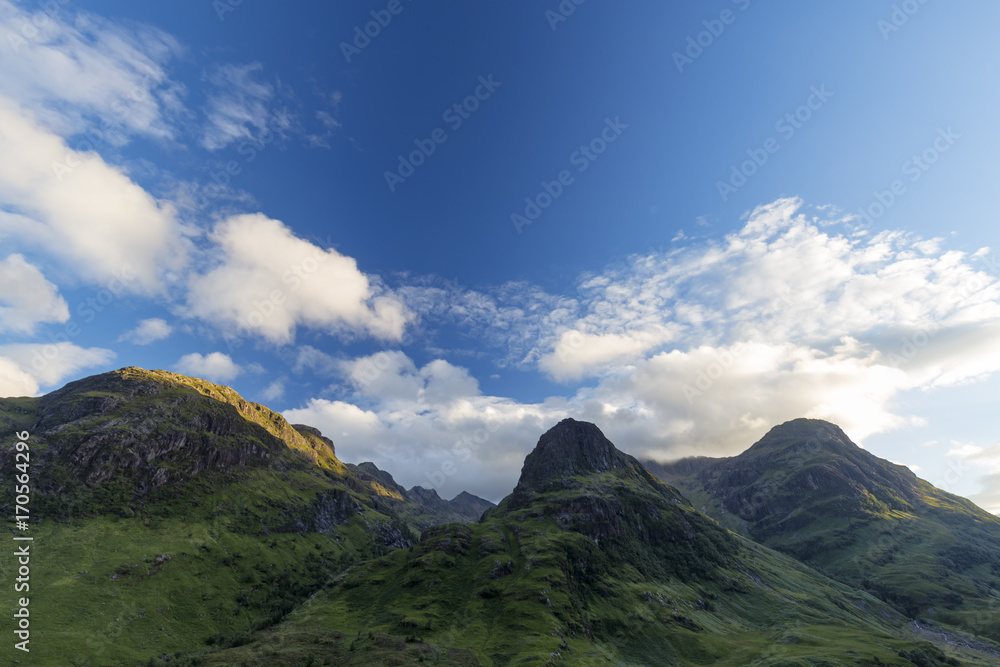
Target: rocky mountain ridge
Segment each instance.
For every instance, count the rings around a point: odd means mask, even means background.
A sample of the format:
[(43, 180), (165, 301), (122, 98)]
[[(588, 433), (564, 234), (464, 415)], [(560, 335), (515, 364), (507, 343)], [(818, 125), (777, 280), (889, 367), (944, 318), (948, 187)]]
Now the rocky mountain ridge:
[(728, 527), (752, 539), (790, 555), (842, 581), (870, 591), (912, 617), (940, 623), (1000, 640), (1000, 618), (992, 611), (1000, 607), (1000, 519), (963, 498), (944, 492), (918, 477), (906, 467), (879, 458), (856, 445), (838, 426), (819, 420), (797, 419), (775, 427), (739, 456), (718, 459), (694, 458), (663, 464), (647, 462), (647, 467), (662, 479), (677, 486), (696, 506)]

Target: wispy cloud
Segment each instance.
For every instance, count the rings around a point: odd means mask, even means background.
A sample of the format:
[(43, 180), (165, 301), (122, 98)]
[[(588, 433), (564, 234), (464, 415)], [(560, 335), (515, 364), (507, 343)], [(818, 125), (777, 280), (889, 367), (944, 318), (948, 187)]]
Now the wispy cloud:
[[(449, 283), (429, 281), (396, 289), (423, 321), (451, 323), (495, 346), (498, 365), (514, 364), (524, 371), (540, 371), (559, 381), (584, 381), (584, 386), (533, 405), (482, 394), (467, 370), (439, 359), (420, 368), (398, 351), (338, 364), (347, 393), (339, 400), (316, 399), (298, 417), (313, 417), (341, 430), (346, 450), (362, 449), (375, 433), (388, 459), (413, 461), (414, 470), (434, 470), (452, 454), (453, 443), (483, 425), (485, 417), (461, 417), (491, 407), (504, 415), (503, 450), (512, 463), (498, 466), (496, 446), (465, 464), (463, 476), (487, 480), (494, 490), (503, 476), (512, 485), (520, 460), (542, 428), (567, 415), (595, 422), (636, 455), (667, 458), (698, 454), (727, 455), (742, 450), (776, 423), (802, 416), (834, 420), (859, 441), (872, 434), (922, 422), (919, 417), (899, 412), (893, 400), (903, 391), (970, 382), (1000, 371), (1000, 283), (977, 265), (975, 256), (942, 248), (941, 242), (894, 232), (862, 237), (850, 233), (848, 221), (833, 214), (807, 215), (801, 200), (783, 199), (750, 212), (743, 227), (716, 242), (700, 242), (632, 257), (600, 272), (581, 275), (572, 294), (554, 295), (524, 284), (474, 292)], [(440, 374), (454, 392), (431, 391)]]
[(211, 88), (206, 105), (206, 125), (200, 143), (206, 149), (215, 151), (241, 140), (260, 137), (265, 134), (287, 130), (293, 125), (293, 119), (284, 108), (275, 109), (271, 106), (275, 98), (275, 87), (263, 79), (263, 66), (257, 62), (239, 65), (233, 64), (215, 65), (206, 76)]
[(0, 0), (0, 34), (4, 35), (4, 48), (0, 50), (0, 94), (14, 99), (37, 116), (42, 124), (63, 136), (83, 134), (94, 140), (122, 143), (133, 133), (162, 138), (176, 136), (176, 122), (183, 114), (184, 87), (170, 80), (164, 67), (184, 51), (172, 36), (151, 26), (134, 23), (116, 23), (61, 3), (47, 3), (34, 13), (5, 0)]

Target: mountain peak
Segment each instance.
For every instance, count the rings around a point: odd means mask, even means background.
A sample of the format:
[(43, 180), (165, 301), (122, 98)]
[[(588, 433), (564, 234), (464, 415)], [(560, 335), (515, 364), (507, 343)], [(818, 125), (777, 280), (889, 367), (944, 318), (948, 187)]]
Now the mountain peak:
[(832, 447), (835, 451), (847, 448), (852, 450), (859, 449), (850, 439), (840, 427), (835, 424), (818, 419), (797, 418), (773, 427), (756, 443), (747, 452), (767, 451), (794, 446), (800, 447), (804, 446), (815, 449), (825, 445), (827, 449)]
[(616, 469), (630, 469), (639, 465), (633, 458), (619, 451), (594, 424), (568, 418), (561, 421), (541, 436), (535, 448), (525, 459), (518, 485), (522, 489), (539, 489), (551, 482), (570, 476), (605, 472)]

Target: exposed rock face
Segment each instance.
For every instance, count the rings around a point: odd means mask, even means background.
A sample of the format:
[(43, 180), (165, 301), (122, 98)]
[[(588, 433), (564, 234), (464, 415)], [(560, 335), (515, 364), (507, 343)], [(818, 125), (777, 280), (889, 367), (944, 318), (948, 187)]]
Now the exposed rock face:
[[(31, 432), (34, 489), (40, 493), (40, 501), (34, 508), (37, 514), (100, 513), (104, 507), (127, 513), (127, 507), (158, 495), (174, 495), (171, 485), (182, 485), (209, 471), (222, 472), (230, 482), (253, 471), (306, 473), (322, 491), (312, 507), (287, 508), (294, 517), (270, 516), (257, 522), (264, 531), (326, 532), (371, 508), (405, 516), (419, 529), (438, 522), (478, 520), (483, 508), (492, 504), (469, 495), (454, 505), (423, 489), (410, 493), (370, 462), (353, 467), (354, 475), (336, 458), (334, 443), (316, 428), (302, 424), (290, 425), (282, 416), (261, 405), (247, 401), (231, 388), (169, 372), (130, 367), (80, 380), (40, 398), (0, 399), (0, 435), (24, 429)], [(382, 535), (384, 544), (409, 544), (399, 525), (385, 527), (373, 519), (370, 530)], [(13, 464), (13, 448), (0, 446), (0, 475), (8, 472)], [(315, 496), (315, 491), (300, 498), (306, 504)], [(90, 502), (96, 495), (111, 501)]]
[(455, 522), (474, 522), (480, 519), (484, 511), (496, 506), (491, 502), (468, 493), (463, 492), (451, 500), (442, 499), (436, 490), (417, 486), (407, 490), (397, 483), (389, 472), (381, 470), (372, 462), (365, 462), (356, 465), (348, 464), (349, 468), (362, 479), (376, 483), (389, 494), (380, 494), (378, 501), (381, 505), (411, 522), (417, 529), (422, 530), (432, 525)]
[(517, 487), (487, 518), (538, 516), (552, 518), (563, 529), (583, 534), (595, 543), (615, 554), (612, 558), (624, 558), (649, 576), (707, 576), (738, 548), (733, 539), (713, 521), (695, 511), (677, 490), (661, 482), (632, 457), (618, 450), (594, 424), (568, 419), (562, 421), (543, 435), (535, 448), (526, 458)]
[(516, 503), (522, 503), (535, 494), (565, 486), (568, 478), (607, 472), (616, 470), (637, 479), (650, 480), (654, 479), (636, 459), (619, 451), (604, 435), (596, 425), (571, 419), (565, 419), (541, 436), (534, 450), (526, 457), (518, 483), (514, 490), (512, 497)]
[(291, 426), (297, 431), (314, 439), (318, 440), (327, 446), (330, 454), (335, 456), (335, 447), (332, 440), (324, 436), (319, 429), (311, 426), (300, 424), (292, 424)]
[[(187, 479), (207, 469), (245, 468), (266, 465), (282, 469), (294, 464), (297, 454), (277, 433), (293, 430), (275, 413), (239, 398), (232, 390), (207, 383), (191, 386), (183, 376), (128, 368), (74, 382), (35, 401), (35, 420), (30, 429), (35, 447), (38, 490), (59, 493), (66, 487), (81, 483), (93, 487), (117, 478), (129, 477), (135, 485), (135, 493), (141, 496), (169, 482)], [(296, 442), (304, 449), (312, 447)]]
[[(913, 618), (925, 614), (932, 618), (944, 609), (955, 612), (954, 619), (973, 618), (973, 610), (993, 604), (985, 592), (1000, 589), (1000, 520), (965, 499), (949, 494), (918, 478), (910, 469), (880, 458), (854, 444), (838, 426), (821, 420), (796, 419), (775, 427), (741, 455), (719, 459), (697, 459), (650, 466), (664, 479), (683, 487), (717, 520), (761, 543), (773, 547), (850, 584), (863, 587)], [(1000, 629), (959, 621), (967, 629), (1000, 639)]]
[(809, 518), (800, 514), (804, 501), (824, 504), (831, 516), (851, 516), (860, 518), (883, 509), (911, 510), (913, 501), (920, 496), (918, 478), (908, 469), (878, 458), (854, 444), (838, 426), (821, 420), (796, 419), (775, 427), (740, 456), (723, 459), (665, 464), (661, 469), (680, 474), (684, 469), (707, 490), (720, 498), (726, 510), (753, 524), (759, 530), (766, 531), (781, 523), (784, 531)]
[(308, 532), (328, 533), (362, 512), (364, 508), (345, 491), (340, 489), (333, 490), (319, 494), (312, 506), (301, 516), (297, 517), (291, 525), (285, 528), (285, 532), (310, 533)]
[(464, 491), (449, 502), (456, 513), (464, 516), (475, 517), (473, 520), (478, 520), (486, 510), (496, 506), (494, 503)]
[(368, 477), (378, 482), (388, 490), (396, 493), (405, 498), (407, 492), (404, 487), (395, 482), (391, 474), (378, 468), (373, 462), (363, 462), (357, 465), (349, 464), (349, 467), (356, 473), (363, 477)]

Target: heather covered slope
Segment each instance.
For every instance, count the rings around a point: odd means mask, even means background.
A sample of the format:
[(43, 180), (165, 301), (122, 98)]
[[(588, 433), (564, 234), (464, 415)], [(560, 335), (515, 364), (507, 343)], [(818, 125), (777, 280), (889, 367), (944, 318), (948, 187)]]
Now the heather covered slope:
[[(516, 490), (477, 524), (436, 526), (424, 532), (419, 543), (354, 567), (275, 626), (256, 634), (248, 644), (200, 656), (201, 665), (544, 665), (741, 665), (958, 664), (907, 630), (905, 618), (871, 596), (824, 577), (804, 565), (729, 532), (691, 506), (677, 491), (654, 478), (633, 458), (617, 450), (594, 425), (565, 420), (544, 435), (527, 459)], [(966, 664), (990, 664), (979, 655)]]
[(878, 458), (857, 446), (837, 426), (818, 420), (799, 419), (777, 426), (741, 455), (723, 459), (689, 459), (667, 464), (646, 463), (652, 471), (684, 492), (697, 506), (727, 526), (817, 568), (834, 577), (875, 594), (909, 616), (946, 624), (994, 639), (1000, 638), (1000, 519), (963, 498), (944, 492), (914, 475), (908, 468)]
[[(241, 634), (275, 621), (349, 564), (412, 544), (420, 532), (379, 501), (389, 491), (352, 473), (336, 456), (333, 443), (314, 428), (292, 424), (266, 407), (246, 401), (227, 387), (163, 371), (127, 368), (74, 382), (41, 398), (0, 399), (0, 474), (10, 479), (15, 430), (31, 433), (31, 528), (37, 555), (32, 568), (31, 607), (39, 640), (31, 656), (39, 664), (129, 664), (201, 645), (238, 642)], [(10, 579), (12, 541), (0, 541), (0, 576)], [(10, 495), (0, 501), (10, 515)], [(13, 608), (13, 590), (4, 597)]]

